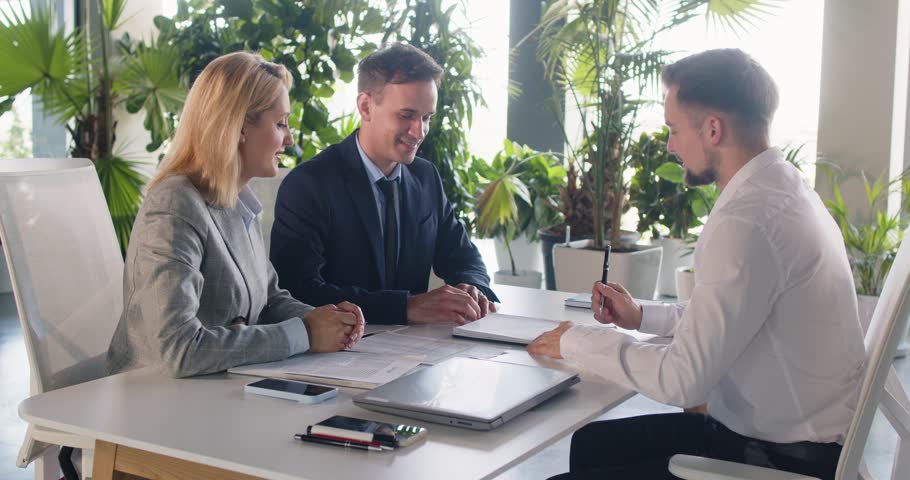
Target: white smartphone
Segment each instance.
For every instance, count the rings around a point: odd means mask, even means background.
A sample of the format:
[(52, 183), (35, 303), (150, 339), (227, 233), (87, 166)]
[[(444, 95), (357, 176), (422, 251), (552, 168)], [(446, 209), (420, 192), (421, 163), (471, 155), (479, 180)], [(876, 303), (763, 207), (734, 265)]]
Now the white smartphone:
[(276, 379), (266, 378), (245, 385), (244, 390), (246, 392), (292, 400), (302, 403), (313, 404), (318, 403), (336, 396), (337, 392), (337, 388), (310, 384), (303, 382), (281, 379)]

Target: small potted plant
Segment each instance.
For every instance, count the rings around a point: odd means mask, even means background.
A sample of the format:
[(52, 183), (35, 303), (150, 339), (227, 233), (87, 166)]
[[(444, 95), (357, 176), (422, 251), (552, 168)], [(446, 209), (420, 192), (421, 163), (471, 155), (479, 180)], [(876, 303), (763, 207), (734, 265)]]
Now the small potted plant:
[(686, 244), (692, 241), (690, 230), (701, 225), (717, 197), (716, 185), (690, 187), (685, 184), (683, 167), (667, 149), (668, 129), (664, 126), (661, 130), (650, 133), (642, 133), (638, 141), (630, 147), (630, 161), (635, 171), (629, 187), (631, 204), (638, 212), (638, 232), (650, 231), (653, 242), (661, 245), (663, 251), (657, 285), (658, 295), (677, 296), (676, 285), (677, 267), (692, 265), (691, 247)]
[(481, 182), (479, 199), (476, 204), (476, 230), (481, 237), (493, 237), (503, 242), (509, 261), (509, 269), (502, 268), (493, 275), (495, 283), (541, 288), (542, 271), (517, 267), (512, 247), (515, 240), (521, 237), (533, 240), (540, 225), (545, 225), (554, 222), (555, 211), (552, 205), (559, 186), (565, 182), (565, 170), (553, 154), (539, 152), (506, 139), (503, 148), (489, 164), (475, 157), (472, 168)]
[[(892, 182), (885, 183), (881, 177), (871, 184), (865, 176), (861, 175), (870, 209), (877, 210), (874, 221), (866, 223), (858, 223), (851, 220), (838, 183), (832, 179), (832, 198), (825, 201), (827, 208), (840, 227), (852, 268), (857, 292), (860, 318), (864, 331), (868, 326), (886, 277), (894, 260), (898, 248), (903, 238), (903, 231), (909, 225), (901, 216), (910, 211), (910, 177), (907, 171)], [(881, 208), (889, 190), (896, 186), (901, 187), (903, 200), (900, 211), (889, 215)]]

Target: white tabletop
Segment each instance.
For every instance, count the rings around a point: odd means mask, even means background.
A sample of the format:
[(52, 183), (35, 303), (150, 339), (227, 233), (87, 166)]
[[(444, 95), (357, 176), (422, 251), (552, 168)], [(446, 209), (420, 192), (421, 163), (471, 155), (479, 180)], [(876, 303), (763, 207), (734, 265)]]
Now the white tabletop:
[[(610, 384), (587, 380), (491, 432), (483, 432), (456, 428), (368, 411), (352, 404), (351, 396), (359, 390), (340, 389), (338, 397), (318, 405), (303, 405), (275, 398), (243, 393), (242, 385), (250, 381), (249, 377), (221, 374), (185, 379), (171, 379), (153, 369), (142, 369), (35, 396), (20, 403), (19, 416), (31, 423), (131, 447), (266, 478), (287, 479), (374, 479), (433, 478), (442, 479), (491, 478), (587, 423), (630, 396), (631, 392)], [(370, 452), (303, 443), (292, 439), (295, 433), (305, 432), (305, 427), (336, 414), (426, 426), (429, 430), (429, 440), (391, 452)], [(562, 300), (570, 294), (498, 285), (503, 313), (593, 323), (590, 311), (562, 307)], [(401, 332), (438, 337), (445, 335), (446, 328), (413, 327)], [(534, 364), (538, 361), (519, 348), (511, 350), (504, 360)], [(559, 362), (547, 361), (545, 366), (560, 366)]]

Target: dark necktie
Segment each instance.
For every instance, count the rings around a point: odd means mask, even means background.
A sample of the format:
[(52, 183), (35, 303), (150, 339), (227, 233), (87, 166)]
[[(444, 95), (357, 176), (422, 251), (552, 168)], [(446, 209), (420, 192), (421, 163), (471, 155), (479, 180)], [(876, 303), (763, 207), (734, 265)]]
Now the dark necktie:
[(395, 207), (397, 199), (397, 181), (390, 180), (383, 178), (377, 182), (383, 193), (384, 199), (384, 224), (383, 228), (384, 238), (385, 260), (385, 288), (391, 288), (394, 284), (397, 272), (398, 228)]

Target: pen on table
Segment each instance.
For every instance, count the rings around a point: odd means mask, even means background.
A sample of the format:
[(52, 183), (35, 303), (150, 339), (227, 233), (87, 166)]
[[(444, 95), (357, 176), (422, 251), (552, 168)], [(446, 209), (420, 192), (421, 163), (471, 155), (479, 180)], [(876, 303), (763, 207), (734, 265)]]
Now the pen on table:
[(355, 442), (335, 440), (310, 436), (302, 434), (295, 434), (294, 437), (299, 440), (306, 442), (350, 448), (381, 452), (382, 448)]
[[(602, 276), (601, 282), (606, 285), (608, 280), (609, 264), (609, 256), (611, 252), (611, 246), (606, 244), (604, 254)], [(600, 302), (600, 307), (602, 310), (604, 303), (604, 299), (602, 295)]]

